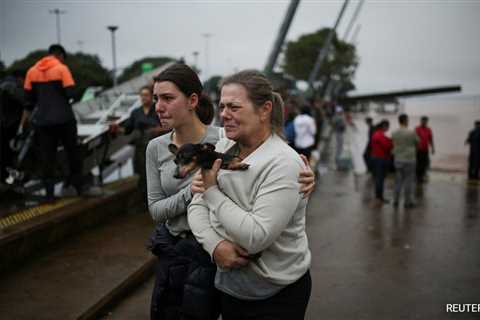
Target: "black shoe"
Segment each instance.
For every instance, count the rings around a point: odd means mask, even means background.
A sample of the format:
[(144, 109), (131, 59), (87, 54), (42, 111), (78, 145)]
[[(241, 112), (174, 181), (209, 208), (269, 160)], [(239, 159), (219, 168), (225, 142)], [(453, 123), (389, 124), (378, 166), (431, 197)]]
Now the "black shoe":
[(399, 204), (399, 202), (398, 201), (394, 201), (393, 204), (393, 206), (396, 210), (398, 208)]

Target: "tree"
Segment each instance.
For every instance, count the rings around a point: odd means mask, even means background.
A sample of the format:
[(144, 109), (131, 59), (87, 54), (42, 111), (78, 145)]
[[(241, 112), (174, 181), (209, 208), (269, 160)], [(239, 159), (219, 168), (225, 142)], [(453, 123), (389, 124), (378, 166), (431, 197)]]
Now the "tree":
[[(352, 81), (358, 62), (358, 58), (356, 54), (356, 49), (354, 45), (338, 39), (335, 33), (328, 55), (321, 67), (317, 80), (322, 80), (323, 91), (331, 80), (341, 84), (341, 95), (345, 94), (346, 92), (355, 88)], [(330, 30), (329, 28), (324, 28), (316, 32), (303, 35), (296, 41), (288, 41), (284, 56), (283, 70), (297, 79), (307, 81), (316, 61), (319, 52), (323, 46)]]
[(129, 80), (142, 74), (142, 64), (146, 63), (150, 63), (155, 68), (171, 61), (173, 61), (176, 59), (169, 57), (146, 57), (132, 63), (129, 67), (125, 68), (122, 74), (119, 76), (118, 81), (120, 83)]
[[(71, 55), (69, 52), (65, 62), (71, 71), (76, 84), (74, 91), (74, 100), (77, 101), (82, 97), (84, 91), (91, 86), (111, 87), (113, 82), (112, 81), (109, 71), (101, 65), (101, 62), (98, 56), (79, 52)], [(25, 57), (15, 61), (8, 67), (7, 72), (11, 70), (20, 70), (26, 73), (28, 69), (36, 63), (40, 59), (48, 54), (46, 50), (37, 50), (30, 53)]]
[(0, 60), (0, 79), (2, 79), (5, 75), (5, 67), (4, 63)]

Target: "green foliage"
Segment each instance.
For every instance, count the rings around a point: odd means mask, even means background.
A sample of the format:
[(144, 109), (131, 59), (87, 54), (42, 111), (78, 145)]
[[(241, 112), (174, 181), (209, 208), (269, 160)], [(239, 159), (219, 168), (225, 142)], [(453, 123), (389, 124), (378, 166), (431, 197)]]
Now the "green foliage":
[(4, 77), (5, 75), (5, 67), (4, 63), (0, 60), (0, 79)]
[[(285, 51), (283, 68), (286, 73), (295, 77), (296, 79), (308, 81), (308, 78), (313, 68), (318, 55), (326, 40), (330, 29), (324, 28), (316, 32), (303, 35), (296, 41), (289, 41)], [(317, 80), (324, 79), (333, 79), (342, 83), (342, 93), (354, 88), (352, 81), (358, 62), (355, 45), (339, 40), (335, 34), (332, 41), (328, 55), (321, 67)]]
[(148, 63), (152, 64), (154, 68), (155, 68), (171, 61), (176, 60), (169, 57), (146, 57), (136, 61), (128, 67), (124, 69), (123, 73), (118, 77), (118, 83), (120, 83), (129, 80), (142, 74), (142, 63)]
[[(74, 91), (74, 97), (75, 101), (80, 100), (84, 91), (90, 86), (101, 86), (105, 88), (112, 86), (112, 80), (109, 71), (101, 65), (101, 62), (98, 56), (79, 52), (74, 54), (69, 53), (65, 62), (71, 71), (76, 84)], [(7, 70), (7, 72), (11, 70), (20, 70), (26, 73), (30, 67), (34, 65), (40, 59), (48, 54), (46, 50), (38, 50), (30, 53), (24, 58), (14, 61)]]
[(222, 78), (221, 76), (217, 75), (211, 77), (206, 81), (204, 83), (204, 90), (208, 92), (219, 92), (219, 85)]

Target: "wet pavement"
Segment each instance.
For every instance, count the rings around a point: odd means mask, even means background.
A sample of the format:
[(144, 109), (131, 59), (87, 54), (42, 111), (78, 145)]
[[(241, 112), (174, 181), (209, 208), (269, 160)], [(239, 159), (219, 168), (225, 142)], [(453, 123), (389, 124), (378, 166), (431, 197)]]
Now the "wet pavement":
[[(312, 264), (313, 289), (307, 319), (479, 319), (479, 313), (461, 314), (446, 313), (446, 303), (480, 303), (480, 225), (479, 221), (480, 207), (480, 186), (451, 182), (443, 176), (431, 174), (430, 180), (418, 194), (418, 207), (410, 210), (401, 208), (396, 210), (390, 205), (378, 205), (373, 198), (373, 186), (369, 177), (333, 172), (321, 177), (317, 191), (311, 198), (308, 211), (307, 226), (313, 259)], [(390, 194), (393, 181), (389, 180), (387, 184), (387, 198)]]
[[(367, 319), (378, 320), (393, 319), (480, 319), (480, 313), (446, 313), (446, 303), (480, 303), (480, 185), (466, 184), (460, 177), (439, 173), (431, 173), (429, 182), (425, 185), (422, 192), (417, 192), (417, 208), (406, 210), (401, 206), (396, 210), (390, 205), (379, 206), (373, 198), (373, 186), (369, 176), (330, 171), (319, 178), (317, 189), (310, 199), (307, 216), (307, 230), (312, 256), (311, 272), (313, 281), (313, 288), (306, 319), (332, 319), (336, 320)], [(150, 280), (102, 319), (147, 319), (153, 279)], [(393, 180), (389, 178), (385, 195), (390, 196)]]

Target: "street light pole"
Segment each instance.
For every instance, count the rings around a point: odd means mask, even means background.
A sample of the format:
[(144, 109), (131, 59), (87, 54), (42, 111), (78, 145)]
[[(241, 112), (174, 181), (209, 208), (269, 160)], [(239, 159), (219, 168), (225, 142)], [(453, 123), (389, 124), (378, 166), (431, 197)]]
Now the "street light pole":
[(194, 59), (194, 65), (197, 70), (198, 73), (198, 57), (199, 53), (198, 51), (194, 51), (193, 53)]
[(115, 36), (115, 32), (118, 28), (118, 26), (110, 25), (112, 26), (107, 26), (108, 30), (110, 30), (111, 34), (112, 44), (112, 53), (113, 67), (112, 74), (113, 78), (113, 82), (114, 88), (117, 84), (116, 69), (117, 69), (116, 62), (116, 55)]
[(209, 33), (206, 33), (202, 35), (205, 37), (205, 60), (206, 62), (204, 74), (205, 76), (205, 80), (208, 80), (209, 64), (209, 38), (213, 35)]
[(61, 39), (60, 20), (60, 16), (61, 14), (65, 14), (66, 12), (65, 10), (61, 10), (57, 8), (56, 9), (50, 10), (49, 11), (50, 14), (54, 14), (56, 15), (56, 19), (57, 37), (57, 43), (60, 44), (61, 44)]

